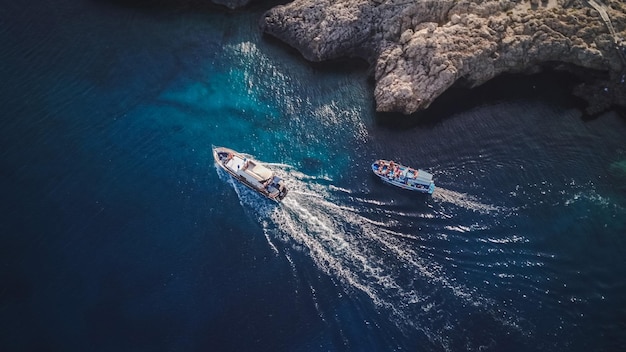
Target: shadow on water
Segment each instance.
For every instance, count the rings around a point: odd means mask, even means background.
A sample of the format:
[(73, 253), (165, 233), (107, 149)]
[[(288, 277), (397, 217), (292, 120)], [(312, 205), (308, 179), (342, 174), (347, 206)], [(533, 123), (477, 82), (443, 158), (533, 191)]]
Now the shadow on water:
[(407, 115), (399, 113), (376, 113), (376, 120), (379, 126), (392, 129), (404, 129), (422, 126), (431, 126), (450, 116), (481, 106), (508, 100), (536, 100), (547, 101), (561, 105), (584, 109), (585, 105), (583, 101), (571, 94), (572, 88), (581, 81), (573, 75), (565, 72), (547, 71), (536, 74), (503, 74), (476, 88), (464, 88), (461, 83), (454, 86), (436, 99), (426, 110)]
[(107, 5), (149, 12), (180, 11), (196, 11), (227, 10), (227, 8), (222, 6), (216, 5), (209, 1), (195, 0), (184, 0), (180, 1), (172, 0), (157, 0), (153, 1), (149, 0), (91, 0), (96, 4), (107, 6)]
[(231, 9), (224, 5), (214, 3), (209, 0), (91, 0), (97, 4), (108, 5), (150, 12), (169, 12), (173, 11), (186, 12), (220, 12), (224, 13), (242, 11), (262, 12), (276, 6), (290, 2), (285, 0), (274, 0), (256, 1), (252, 0), (251, 3), (236, 9)]
[[(337, 73), (348, 74), (357, 72), (361, 72), (364, 74), (368, 74), (368, 70), (371, 70), (369, 63), (365, 60), (361, 58), (345, 58), (343, 59), (328, 60), (321, 62), (309, 62), (309, 64), (313, 69), (325, 72), (332, 73)], [(372, 88), (373, 91), (373, 85)]]

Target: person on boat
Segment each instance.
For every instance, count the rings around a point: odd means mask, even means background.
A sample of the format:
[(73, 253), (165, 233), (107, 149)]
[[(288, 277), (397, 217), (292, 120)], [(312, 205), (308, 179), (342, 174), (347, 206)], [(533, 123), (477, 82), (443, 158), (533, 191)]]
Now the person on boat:
[(389, 165), (388, 166), (387, 173), (386, 171), (385, 175), (391, 178), (395, 177), (396, 167), (397, 169), (397, 167), (393, 161), (390, 161)]
[(399, 166), (396, 165), (394, 172), (394, 177), (397, 178), (401, 176), (402, 172), (402, 171)]
[(384, 161), (381, 160), (380, 162), (380, 166), (379, 173), (383, 175), (388, 175), (390, 171), (390, 165), (389, 165)]

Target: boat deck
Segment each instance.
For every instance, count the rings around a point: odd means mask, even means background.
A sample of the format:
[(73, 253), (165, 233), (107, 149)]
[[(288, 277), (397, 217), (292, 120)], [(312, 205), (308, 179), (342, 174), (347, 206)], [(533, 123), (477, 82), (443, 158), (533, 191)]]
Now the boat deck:
[(243, 167), (245, 161), (241, 158), (240, 157), (235, 155), (224, 165), (227, 167), (235, 173)]

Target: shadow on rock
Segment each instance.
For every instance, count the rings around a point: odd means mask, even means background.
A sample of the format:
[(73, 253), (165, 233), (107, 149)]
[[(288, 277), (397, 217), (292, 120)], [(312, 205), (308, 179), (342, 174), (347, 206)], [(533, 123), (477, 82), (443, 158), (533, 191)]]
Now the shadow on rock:
[(503, 74), (476, 88), (467, 88), (459, 84), (450, 88), (440, 96), (425, 110), (408, 115), (397, 113), (387, 113), (383, 112), (375, 114), (377, 122), (380, 126), (395, 129), (403, 129), (415, 127), (425, 127), (434, 125), (457, 114), (483, 106), (505, 101), (530, 100), (545, 101), (584, 110), (586, 105), (582, 99), (576, 97), (571, 93), (574, 87), (582, 81), (570, 73), (553, 71), (546, 71), (535, 74)]

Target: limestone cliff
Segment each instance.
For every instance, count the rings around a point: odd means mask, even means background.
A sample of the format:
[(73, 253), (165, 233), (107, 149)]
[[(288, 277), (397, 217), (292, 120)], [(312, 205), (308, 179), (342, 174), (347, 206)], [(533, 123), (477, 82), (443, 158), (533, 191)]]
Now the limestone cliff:
[(400, 111), (408, 114), (428, 107), (431, 102), (458, 80), (475, 87), (504, 72), (526, 72), (546, 63), (565, 63), (572, 67), (580, 67), (606, 72), (609, 81), (601, 84), (610, 91), (610, 103), (625, 103), (626, 91), (622, 82), (625, 65), (623, 40), (626, 36), (626, 3), (616, 0), (606, 0), (606, 7), (597, 0), (497, 0), (296, 0), (291, 3), (273, 8), (265, 14), (260, 23), (262, 30), (298, 49), (304, 57), (312, 61), (320, 61), (345, 57), (362, 57), (374, 66), (375, 96), (378, 111)]

